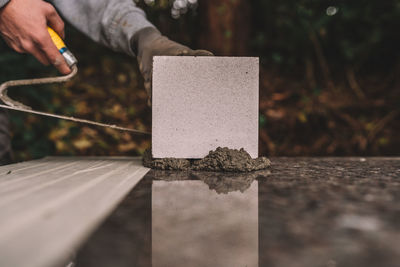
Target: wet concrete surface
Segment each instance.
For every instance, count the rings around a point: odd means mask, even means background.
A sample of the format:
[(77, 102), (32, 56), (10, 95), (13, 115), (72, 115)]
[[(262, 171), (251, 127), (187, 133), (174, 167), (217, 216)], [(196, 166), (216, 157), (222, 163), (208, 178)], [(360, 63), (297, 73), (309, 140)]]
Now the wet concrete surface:
[(153, 170), (138, 184), (124, 201), (78, 252), (76, 260), (77, 266), (247, 266), (286, 266), (290, 267), (321, 266), (400, 266), (400, 158), (272, 158), (270, 170), (248, 173), (180, 172)]

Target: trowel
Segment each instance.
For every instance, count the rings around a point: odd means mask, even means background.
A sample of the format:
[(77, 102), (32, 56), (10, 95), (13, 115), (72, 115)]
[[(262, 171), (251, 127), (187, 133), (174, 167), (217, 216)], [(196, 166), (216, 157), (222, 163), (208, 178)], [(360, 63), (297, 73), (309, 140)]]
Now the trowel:
[(69, 51), (64, 42), (54, 30), (48, 27), (48, 31), (54, 44), (62, 55), (69, 66), (72, 70), (70, 74), (63, 76), (44, 78), (31, 79), (7, 81), (0, 85), (0, 99), (5, 104), (0, 104), (1, 109), (2, 108), (24, 112), (34, 114), (67, 120), (82, 123), (124, 131), (127, 131), (138, 134), (151, 134), (148, 132), (119, 126), (111, 124), (107, 124), (99, 122), (67, 116), (33, 110), (32, 108), (12, 99), (7, 94), (7, 90), (11, 87), (42, 84), (59, 83), (68, 81), (76, 75), (78, 71), (77, 64), (77, 60), (70, 50)]

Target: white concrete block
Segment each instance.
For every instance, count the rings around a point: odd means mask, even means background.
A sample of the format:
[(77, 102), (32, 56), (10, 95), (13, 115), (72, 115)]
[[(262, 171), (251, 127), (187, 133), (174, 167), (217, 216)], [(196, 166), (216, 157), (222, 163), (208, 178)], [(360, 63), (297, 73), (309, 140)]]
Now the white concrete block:
[(248, 57), (189, 57), (160, 56), (154, 57), (153, 70), (152, 115), (152, 149), (153, 157), (158, 158), (172, 157), (179, 158), (201, 158), (207, 155), (210, 150), (214, 150), (219, 146), (239, 149), (244, 148), (254, 158), (258, 157), (258, 120), (259, 98), (259, 59)]

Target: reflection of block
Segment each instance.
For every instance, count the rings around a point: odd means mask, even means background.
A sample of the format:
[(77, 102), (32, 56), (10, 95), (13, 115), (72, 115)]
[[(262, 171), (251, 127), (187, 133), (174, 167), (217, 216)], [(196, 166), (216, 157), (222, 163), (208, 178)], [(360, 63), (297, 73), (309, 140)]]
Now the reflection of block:
[(161, 56), (154, 57), (153, 74), (152, 119), (152, 149), (153, 157), (158, 158), (172, 157), (181, 158), (201, 158), (207, 155), (210, 150), (215, 150), (218, 146), (233, 148), (244, 148), (254, 158), (258, 156), (258, 112), (259, 90), (259, 58), (237, 57), (173, 57)]
[(224, 194), (218, 194), (208, 188), (208, 185), (200, 181), (153, 181), (152, 190), (152, 232), (151, 236), (152, 242), (152, 267), (199, 266), (216, 267), (225, 266), (258, 267), (259, 250), (258, 227), (259, 223), (258, 214), (258, 184), (255, 180), (248, 189), (243, 192), (237, 191)]

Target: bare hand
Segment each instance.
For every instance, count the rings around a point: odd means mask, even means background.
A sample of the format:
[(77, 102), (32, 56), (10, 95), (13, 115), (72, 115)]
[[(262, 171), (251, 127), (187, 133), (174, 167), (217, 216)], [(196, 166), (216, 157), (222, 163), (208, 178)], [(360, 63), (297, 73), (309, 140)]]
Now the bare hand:
[(47, 26), (51, 27), (64, 39), (64, 23), (52, 5), (41, 0), (13, 0), (0, 9), (0, 33), (8, 45), (16, 51), (20, 53), (27, 53), (31, 54), (44, 65), (52, 64), (63, 74), (67, 74), (71, 72), (63, 57), (53, 43), (47, 30)]

